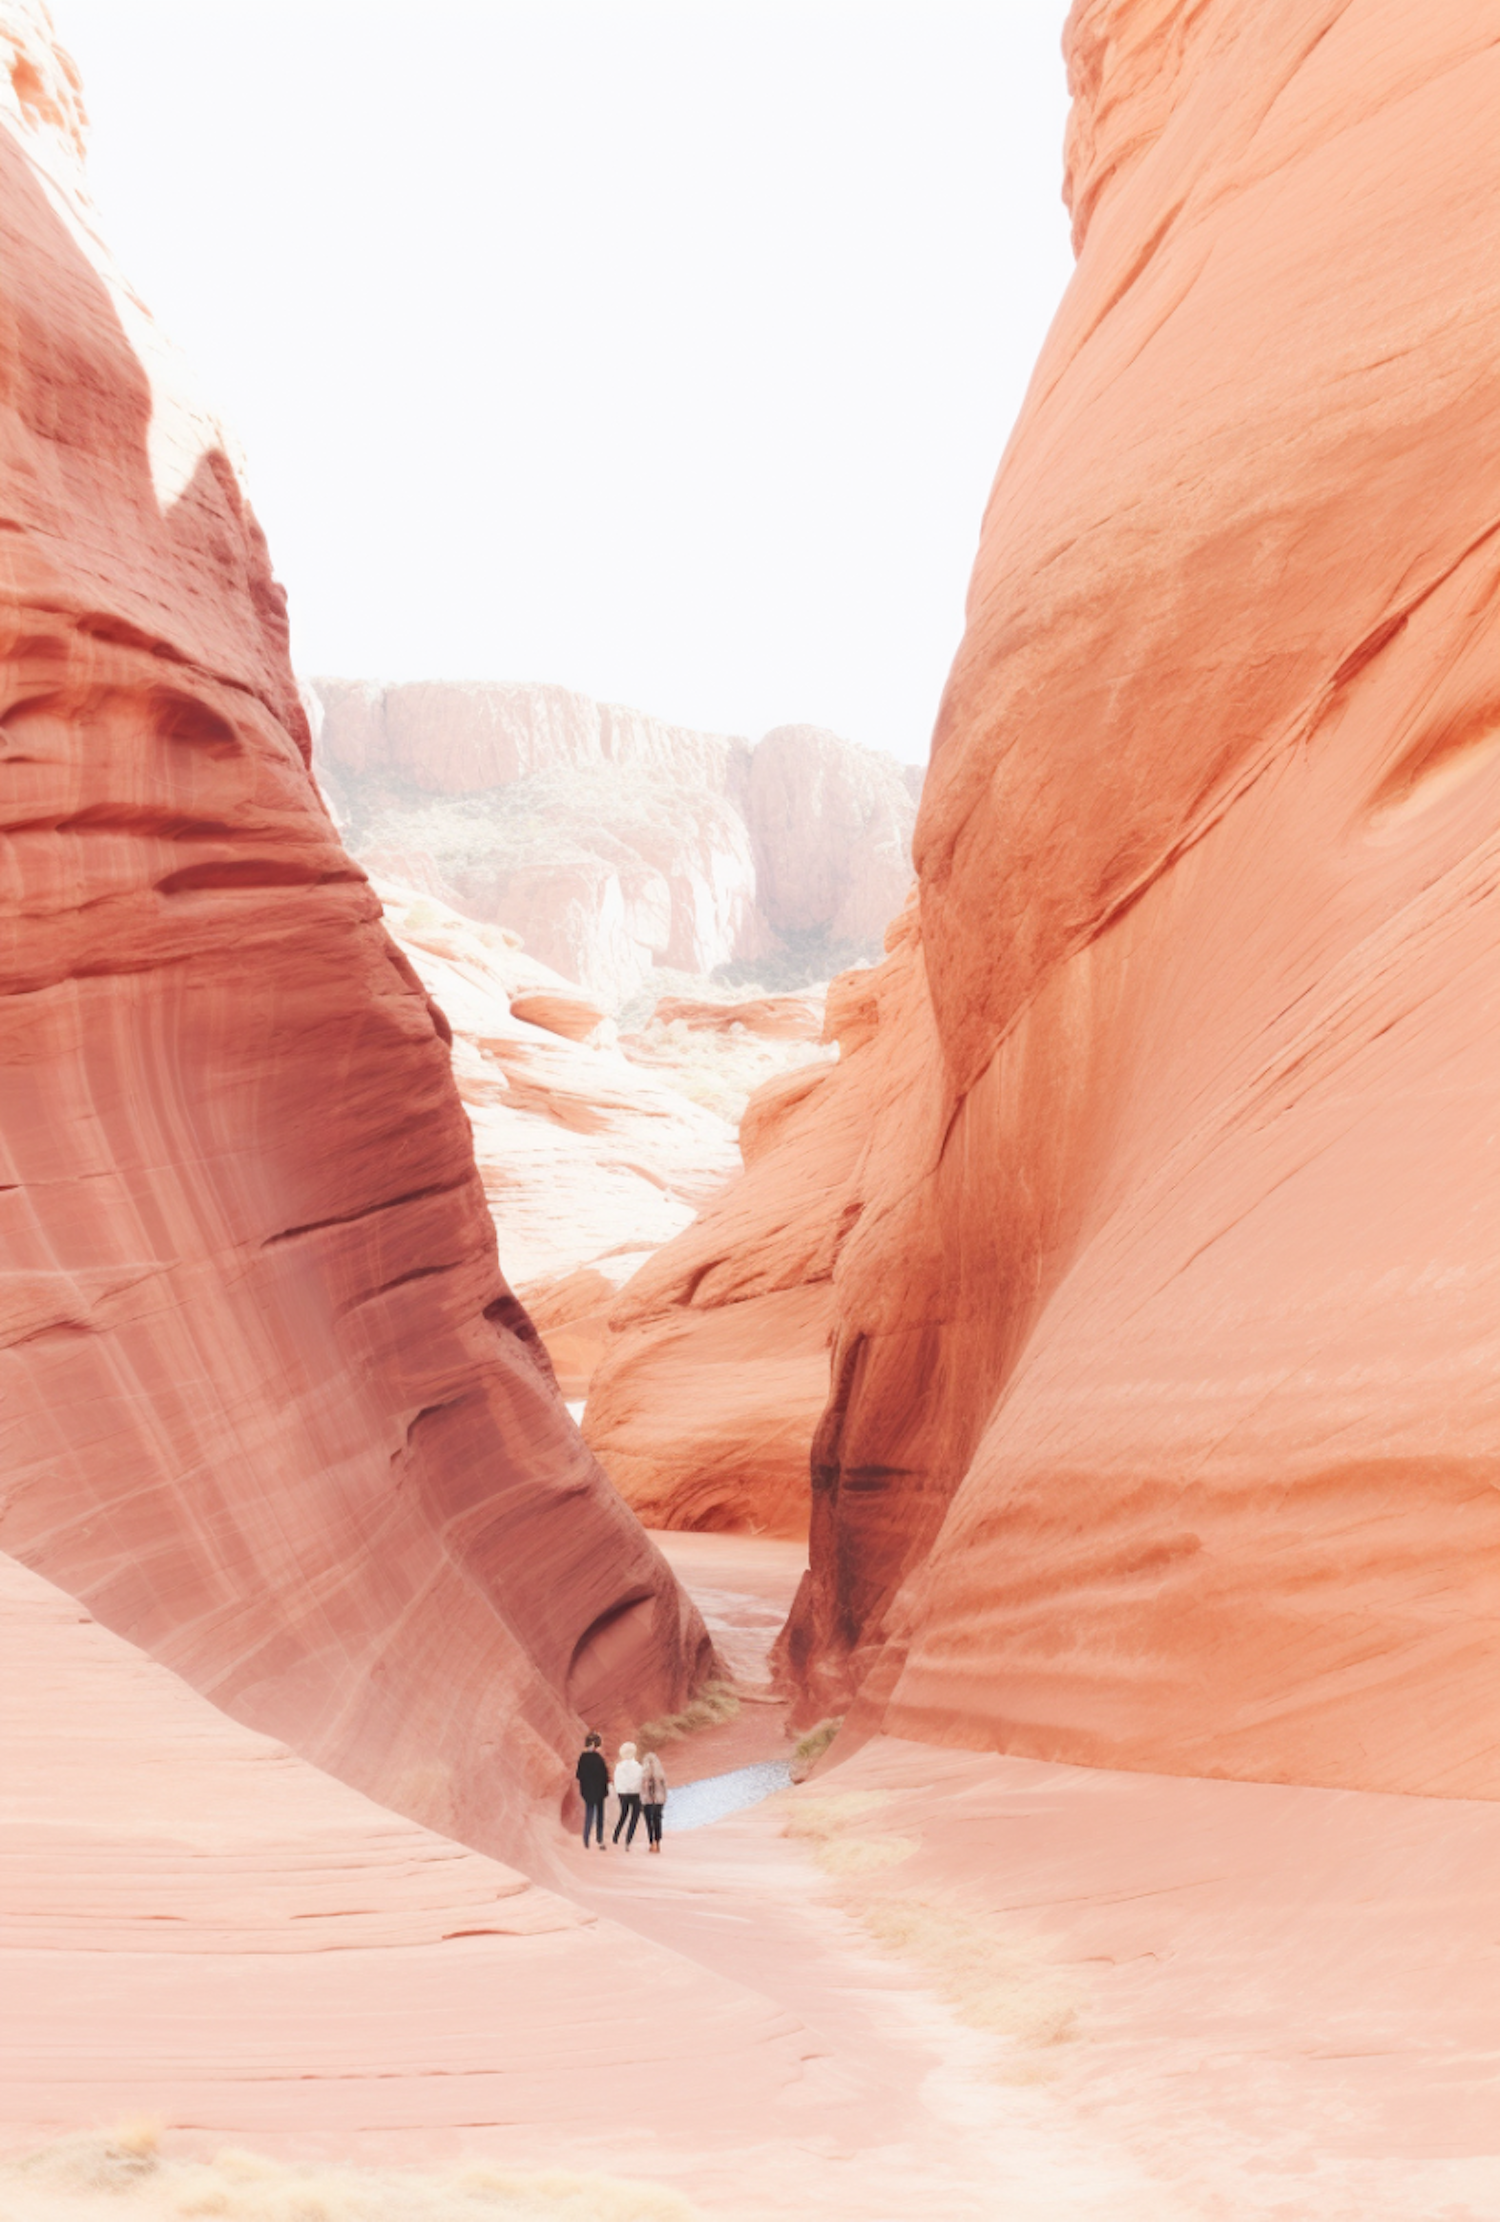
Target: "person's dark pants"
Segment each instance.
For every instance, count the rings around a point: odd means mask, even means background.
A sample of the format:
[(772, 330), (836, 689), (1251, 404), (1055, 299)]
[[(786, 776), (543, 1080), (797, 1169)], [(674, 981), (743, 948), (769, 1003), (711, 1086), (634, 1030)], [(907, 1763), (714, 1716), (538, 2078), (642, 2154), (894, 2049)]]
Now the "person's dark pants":
[(638, 1793), (621, 1793), (619, 1799), (620, 1809), (613, 1835), (613, 1842), (618, 1843), (621, 1831), (629, 1820), (625, 1843), (629, 1848), (641, 1817), (641, 1801)]
[(642, 1807), (649, 1843), (660, 1843), (662, 1836), (662, 1819), (664, 1808), (662, 1804), (645, 1803)]
[(585, 1801), (583, 1841), (585, 1849), (589, 1847), (591, 1825), (593, 1828), (599, 1848), (603, 1848), (605, 1823), (605, 1801)]

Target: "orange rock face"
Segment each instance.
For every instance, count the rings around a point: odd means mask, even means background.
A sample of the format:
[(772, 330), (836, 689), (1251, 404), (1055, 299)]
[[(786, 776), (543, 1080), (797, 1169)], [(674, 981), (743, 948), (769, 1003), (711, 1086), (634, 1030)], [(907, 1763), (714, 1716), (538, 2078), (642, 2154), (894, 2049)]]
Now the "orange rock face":
[(570, 1426), (530, 1324), (502, 1279), (438, 1010), (381, 926), (378, 901), (340, 845), (307, 773), (305, 723), (287, 661), (283, 600), (218, 430), (183, 398), (161, 340), (82, 222), (77, 90), (34, 14), (12, 6), (0, 204), (5, 330), (0, 465), (6, 528), (0, 582), (0, 794), (8, 838), (0, 871), (0, 1419), (4, 1545), (251, 1725), (272, 1731), (380, 1798), (488, 1846), (520, 1843), (536, 1800), (559, 1792), (579, 1709), (632, 1717), (680, 1698), (708, 1651), (701, 1624)]
[[(808, 1450), (828, 1397), (829, 1355), (837, 1316), (832, 1275), (842, 1242), (860, 1207), (856, 1175), (871, 1110), (861, 1090), (868, 1065), (806, 1065), (768, 1081), (751, 1099), (739, 1127), (744, 1176), (705, 1204), (693, 1226), (635, 1273), (608, 1316), (610, 1336), (590, 1383), (584, 1431), (617, 1485), (651, 1526), (806, 1536), (809, 1521)], [(833, 983), (825, 1028), (845, 1054), (869, 1027), (863, 974)]]
[(714, 1342), (706, 1306), (823, 1285), (834, 1333), (830, 1399), (813, 1448), (812, 1572), (788, 1644), (810, 1704), (915, 1736), (1113, 1765), (1413, 1791), (1499, 1795), (1500, 1373), (1496, 831), (1500, 808), (1496, 389), (1486, 370), (1500, 336), (1493, 234), (1500, 54), (1485, 10), (1213, 0), (1193, 11), (1093, 0), (1070, 18), (1070, 180), (1080, 259), (988, 506), (963, 645), (944, 697), (916, 841), (921, 903), (884, 968), (842, 982), (841, 1065), (783, 1111), (742, 1184), (643, 1277), (682, 1356)]

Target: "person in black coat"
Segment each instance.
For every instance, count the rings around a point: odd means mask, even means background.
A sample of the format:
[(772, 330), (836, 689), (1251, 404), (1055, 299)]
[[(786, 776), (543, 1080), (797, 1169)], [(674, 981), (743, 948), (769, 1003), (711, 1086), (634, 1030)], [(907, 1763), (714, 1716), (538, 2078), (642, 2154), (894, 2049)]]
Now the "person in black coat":
[(591, 1732), (586, 1736), (584, 1749), (578, 1760), (575, 1772), (584, 1807), (583, 1841), (585, 1849), (589, 1847), (591, 1827), (595, 1833), (598, 1848), (605, 1849), (605, 1809), (609, 1786), (609, 1769), (602, 1755), (602, 1739), (599, 1734)]

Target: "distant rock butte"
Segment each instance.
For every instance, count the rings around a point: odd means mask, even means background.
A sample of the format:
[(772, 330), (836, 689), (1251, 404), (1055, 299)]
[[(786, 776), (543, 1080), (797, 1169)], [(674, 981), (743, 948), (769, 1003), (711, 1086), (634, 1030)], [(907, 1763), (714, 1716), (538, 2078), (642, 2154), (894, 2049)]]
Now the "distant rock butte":
[(12, 343), (0, 424), (9, 512), (3, 591), (4, 899), (0, 967), (0, 1422), (6, 1484), (0, 1542), (225, 1707), (395, 1806), (497, 1850), (523, 1843), (539, 1802), (557, 1806), (580, 1712), (628, 1720), (678, 1704), (709, 1661), (703, 1625), (569, 1423), (532, 1327), (502, 1278), (440, 1011), (382, 925), (377, 897), (341, 847), (307, 771), (307, 727), (287, 659), (283, 599), (220, 432), (190, 400), (152, 322), (109, 267), (81, 201), (81, 107), (40, 11), (5, 0), (0, 235)]
[[(1216, 0), (1184, 13), (1130, 0), (1081, 0), (1069, 20), (1069, 179), (1080, 257), (988, 506), (962, 647), (944, 696), (916, 840), (920, 893), (880, 967), (835, 983), (828, 1005), (841, 1062), (769, 1088), (741, 1129), (747, 1173), (631, 1284), (589, 1407), (592, 1439), (660, 1518), (748, 1523), (789, 1501), (791, 1381), (831, 1368), (811, 1455), (812, 1564), (785, 1650), (808, 1707), (870, 1729), (1086, 1763), (1392, 1790), (1500, 1796), (1500, 1231), (1497, 827), (1500, 823), (1500, 551), (1493, 515), (1500, 398), (1486, 371), (1500, 342), (1494, 238), (1500, 57), (1483, 11)], [(776, 1355), (760, 1393), (736, 1346)]]
[(704, 976), (730, 965), (758, 970), (768, 984), (813, 978), (872, 950), (910, 883), (910, 836), (916, 808), (911, 767), (810, 726), (777, 728), (758, 743), (683, 729), (554, 686), (449, 682), (385, 686), (361, 680), (317, 679), (311, 684), (318, 770), (353, 852), (372, 870), (435, 895), (474, 918), (514, 929), (534, 956), (616, 1006), (649, 985), (654, 968)]

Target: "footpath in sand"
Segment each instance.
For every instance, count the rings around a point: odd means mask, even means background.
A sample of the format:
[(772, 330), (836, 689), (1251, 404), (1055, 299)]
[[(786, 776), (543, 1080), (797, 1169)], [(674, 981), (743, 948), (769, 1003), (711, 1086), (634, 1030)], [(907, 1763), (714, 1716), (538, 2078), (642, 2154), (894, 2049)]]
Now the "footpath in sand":
[[(6, 1746), (5, 2141), (0, 2210), (6, 2221), (215, 2213), (233, 2222), (535, 2216), (849, 2218), (849, 2222), (1220, 2222), (1497, 2222), (1500, 1809), (1472, 1804), (1110, 1774), (892, 1743), (873, 1744), (786, 1796), (645, 1851), (593, 1853), (560, 1836), (553, 1891), (387, 1812), (226, 1718), (25, 1569), (6, 1567), (0, 1589)], [(788, 1547), (693, 1536), (671, 1546), (752, 1697), (797, 1561)], [(674, 1781), (785, 1749), (776, 1708), (747, 1703), (737, 1721), (667, 1750)], [(126, 2116), (160, 2121), (160, 2150), (136, 2161), (106, 2133)], [(251, 2147), (260, 2160), (216, 2163), (223, 2147)]]

